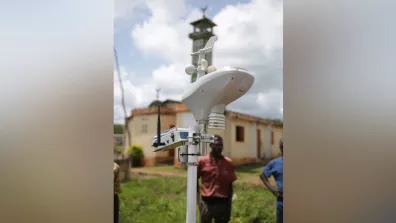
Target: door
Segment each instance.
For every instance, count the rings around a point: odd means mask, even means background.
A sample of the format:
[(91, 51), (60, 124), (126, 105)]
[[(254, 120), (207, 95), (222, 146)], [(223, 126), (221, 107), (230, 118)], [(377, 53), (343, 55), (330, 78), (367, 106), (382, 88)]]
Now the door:
[(262, 145), (261, 140), (261, 133), (260, 129), (257, 129), (257, 135), (256, 133), (257, 143), (257, 158), (261, 158), (261, 143)]

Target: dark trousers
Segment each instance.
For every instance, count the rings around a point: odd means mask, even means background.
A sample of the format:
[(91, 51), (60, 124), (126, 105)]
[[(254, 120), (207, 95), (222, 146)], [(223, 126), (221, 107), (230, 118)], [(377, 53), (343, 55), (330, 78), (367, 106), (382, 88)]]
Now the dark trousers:
[(283, 199), (278, 199), (276, 203), (276, 223), (283, 223)]
[(200, 207), (200, 222), (203, 223), (212, 223), (212, 219), (213, 220), (217, 223), (228, 223), (230, 219), (231, 215), (231, 201), (230, 199), (220, 198), (215, 198), (203, 197), (201, 198), (203, 201), (204, 207)]
[(118, 194), (115, 194), (114, 197), (114, 223), (118, 223), (119, 221), (119, 198)]

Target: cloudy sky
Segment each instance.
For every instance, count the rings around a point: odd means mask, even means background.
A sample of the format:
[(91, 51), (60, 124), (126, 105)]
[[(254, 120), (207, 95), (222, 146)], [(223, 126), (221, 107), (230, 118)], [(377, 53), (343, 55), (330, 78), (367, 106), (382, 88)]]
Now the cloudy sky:
[[(189, 23), (202, 17), (201, 7), (209, 6), (206, 15), (217, 24), (213, 31), (218, 37), (213, 53), (213, 62), (216, 67), (235, 66), (246, 68), (255, 75), (255, 83), (246, 95), (229, 105), (228, 109), (266, 118), (281, 118), (283, 111), (283, 88), (282, 84), (283, 70), (283, 0), (246, 0), (240, 1), (225, 0), (115, 0), (115, 47), (118, 53), (121, 76), (126, 95), (126, 105), (129, 116), (131, 109), (145, 107), (156, 98), (155, 87), (161, 88), (160, 100), (171, 99), (180, 100), (182, 92), (190, 82), (190, 77), (184, 73), (184, 66), (191, 63), (191, 56), (192, 42), (187, 35), (194, 30)], [(122, 123), (124, 116), (123, 109), (121, 105), (121, 92), (116, 68), (114, 74), (114, 123)]]

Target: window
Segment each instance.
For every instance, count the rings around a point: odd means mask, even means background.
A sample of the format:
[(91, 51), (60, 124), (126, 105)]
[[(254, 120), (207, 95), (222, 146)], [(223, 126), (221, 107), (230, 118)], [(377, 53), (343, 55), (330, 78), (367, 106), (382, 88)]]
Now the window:
[(147, 124), (143, 124), (142, 127), (141, 132), (143, 133), (147, 133), (148, 131), (148, 125)]
[(274, 132), (271, 132), (271, 145), (272, 145), (276, 144), (273, 142), (275, 141), (274, 138)]
[(236, 126), (236, 141), (239, 142), (244, 142), (244, 127), (240, 126)]

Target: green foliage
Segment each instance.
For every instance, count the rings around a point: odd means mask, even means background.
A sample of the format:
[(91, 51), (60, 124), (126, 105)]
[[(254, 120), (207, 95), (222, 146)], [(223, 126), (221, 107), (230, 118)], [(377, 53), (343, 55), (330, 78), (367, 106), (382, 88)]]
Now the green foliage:
[(114, 124), (114, 134), (123, 134), (124, 127), (122, 126), (124, 125), (119, 124)]
[(117, 145), (114, 150), (116, 151), (114, 152), (117, 152), (122, 153), (123, 151), (123, 146), (121, 145)]
[[(125, 223), (145, 223), (150, 222), (173, 223), (185, 222), (186, 212), (186, 192), (187, 182), (185, 178), (178, 178), (157, 177), (149, 179), (139, 179), (135, 178), (131, 181), (121, 186), (123, 191), (120, 195), (121, 200), (120, 205), (120, 222)], [(237, 183), (234, 187), (234, 191), (237, 195), (237, 199), (233, 201), (232, 212), (232, 217), (230, 223), (271, 223), (275, 222), (275, 200), (271, 193), (259, 186), (253, 186), (250, 184)], [(197, 221), (199, 218), (199, 212), (197, 208)]]
[(131, 156), (134, 159), (139, 160), (144, 157), (143, 148), (141, 145), (132, 145), (128, 150), (128, 152)]

